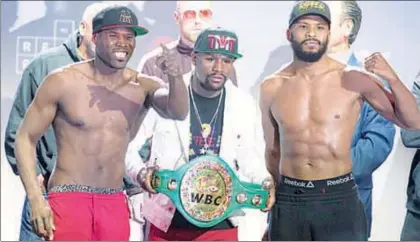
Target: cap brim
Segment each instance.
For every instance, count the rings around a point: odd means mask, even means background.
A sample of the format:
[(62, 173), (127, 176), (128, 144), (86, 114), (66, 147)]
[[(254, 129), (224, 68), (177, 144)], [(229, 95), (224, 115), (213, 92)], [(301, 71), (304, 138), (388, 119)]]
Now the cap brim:
[(131, 26), (133, 27), (129, 27), (132, 29), (136, 36), (141, 36), (146, 34), (150, 31), (146, 29), (146, 28), (138, 26)]
[(309, 12), (308, 13), (304, 13), (295, 17), (292, 21), (290, 21), (289, 27), (293, 25), (299, 18), (310, 15), (314, 15), (318, 16), (322, 18), (330, 25), (331, 25), (331, 21), (328, 17), (324, 15), (319, 13)]
[(200, 53), (215, 53), (225, 55), (233, 58), (238, 59), (243, 57), (244, 56), (238, 53), (234, 53), (217, 50), (207, 50), (205, 51), (195, 51), (193, 52)]

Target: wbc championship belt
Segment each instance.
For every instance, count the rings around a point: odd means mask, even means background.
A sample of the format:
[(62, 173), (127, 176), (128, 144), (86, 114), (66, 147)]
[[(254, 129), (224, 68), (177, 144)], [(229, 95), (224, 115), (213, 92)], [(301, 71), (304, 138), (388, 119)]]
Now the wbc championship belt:
[(241, 182), (228, 164), (224, 160), (217, 156), (204, 155), (194, 159), (175, 170), (171, 170), (163, 169), (155, 172), (152, 179), (152, 186), (156, 191), (167, 195), (172, 201), (180, 213), (191, 223), (199, 227), (205, 228), (213, 226), (219, 223), (228, 217), (233, 212), (242, 208), (247, 208), (262, 209), (266, 208), (266, 203), (269, 193), (267, 188), (262, 185), (245, 182)]

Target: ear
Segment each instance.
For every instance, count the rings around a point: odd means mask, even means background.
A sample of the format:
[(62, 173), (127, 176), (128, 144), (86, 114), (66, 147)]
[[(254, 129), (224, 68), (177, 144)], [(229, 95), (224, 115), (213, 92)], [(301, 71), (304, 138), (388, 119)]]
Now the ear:
[(85, 21), (81, 21), (79, 25), (79, 31), (80, 35), (84, 36), (85, 34), (87, 29), (87, 25)]
[(197, 56), (197, 54), (193, 52), (192, 55), (192, 63), (195, 67), (196, 66)]
[(173, 16), (176, 22), (179, 24), (180, 20), (180, 16), (178, 11), (174, 11)]
[(344, 19), (341, 25), (341, 26), (343, 30), (343, 34), (347, 37), (350, 35), (354, 27), (354, 22), (349, 18), (345, 18), (347, 19)]
[(92, 35), (92, 41), (96, 46), (97, 34), (97, 33), (96, 33)]
[(287, 29), (286, 34), (287, 39), (290, 43), (291, 41), (291, 36), (292, 34), (290, 29), (291, 28)]

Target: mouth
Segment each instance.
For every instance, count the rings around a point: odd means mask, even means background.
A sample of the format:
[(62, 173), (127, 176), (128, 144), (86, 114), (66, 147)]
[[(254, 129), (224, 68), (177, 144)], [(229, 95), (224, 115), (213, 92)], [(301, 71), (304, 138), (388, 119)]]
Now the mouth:
[(305, 41), (304, 44), (305, 46), (312, 47), (320, 46), (320, 42), (315, 40), (307, 40), (309, 41)]
[(196, 33), (198, 33), (202, 31), (201, 27), (200, 29), (192, 29), (191, 32)]
[(117, 60), (121, 61), (125, 61), (127, 59), (128, 53), (127, 51), (114, 51), (113, 53)]
[(220, 83), (224, 81), (225, 79), (223, 75), (219, 75), (215, 74), (217, 75), (212, 75), (211, 78), (212, 81), (216, 83)]

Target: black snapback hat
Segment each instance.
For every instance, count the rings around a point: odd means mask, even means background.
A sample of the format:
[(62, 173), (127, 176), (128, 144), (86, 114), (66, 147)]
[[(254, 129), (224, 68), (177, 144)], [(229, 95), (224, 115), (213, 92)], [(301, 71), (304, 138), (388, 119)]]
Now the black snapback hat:
[(95, 16), (92, 21), (93, 31), (94, 34), (104, 29), (119, 27), (123, 27), (130, 28), (135, 34), (135, 36), (146, 35), (149, 31), (145, 28), (138, 25), (138, 21), (136, 16), (133, 11), (128, 8), (124, 6), (113, 6), (104, 9)]
[(299, 1), (294, 6), (290, 16), (289, 23), (289, 27), (295, 23), (300, 17), (307, 15), (317, 15), (325, 19), (328, 23), (329, 24), (331, 24), (331, 16), (329, 8), (327, 4), (321, 1)]

